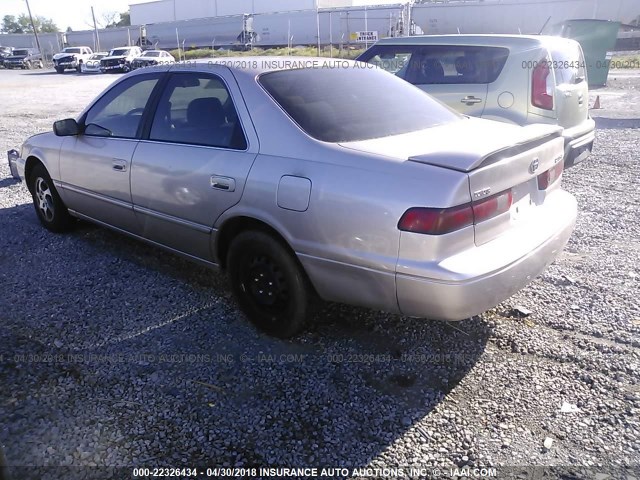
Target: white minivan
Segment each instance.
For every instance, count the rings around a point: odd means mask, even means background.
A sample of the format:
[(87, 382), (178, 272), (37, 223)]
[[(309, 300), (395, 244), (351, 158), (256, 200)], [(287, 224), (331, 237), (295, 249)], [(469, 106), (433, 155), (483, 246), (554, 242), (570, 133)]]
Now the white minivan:
[(564, 128), (565, 150), (565, 167), (572, 166), (590, 155), (595, 137), (595, 123), (589, 114), (588, 84), (584, 57), (579, 43), (570, 39), (548, 36), (504, 35), (427, 35), (382, 39), (356, 59), (373, 64), (397, 75), (424, 90), (452, 108), (464, 114), (522, 125), (537, 123), (558, 124)]

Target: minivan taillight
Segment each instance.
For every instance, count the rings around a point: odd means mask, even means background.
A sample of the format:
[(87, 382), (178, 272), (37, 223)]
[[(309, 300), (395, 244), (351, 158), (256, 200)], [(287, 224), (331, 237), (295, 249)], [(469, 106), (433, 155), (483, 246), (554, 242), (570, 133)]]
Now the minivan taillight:
[(541, 60), (536, 65), (532, 73), (532, 91), (531, 102), (533, 106), (547, 110), (553, 110), (553, 93), (548, 86), (548, 83), (551, 79), (551, 72), (548, 60)]
[(561, 175), (563, 171), (564, 167), (564, 161), (559, 161), (555, 166), (537, 176), (538, 190), (545, 190), (558, 179)]
[(510, 189), (479, 201), (444, 209), (421, 207), (414, 207), (409, 209), (403, 214), (398, 223), (398, 230), (424, 234), (437, 235), (446, 234), (481, 222), (497, 216), (508, 211), (512, 204), (512, 191)]

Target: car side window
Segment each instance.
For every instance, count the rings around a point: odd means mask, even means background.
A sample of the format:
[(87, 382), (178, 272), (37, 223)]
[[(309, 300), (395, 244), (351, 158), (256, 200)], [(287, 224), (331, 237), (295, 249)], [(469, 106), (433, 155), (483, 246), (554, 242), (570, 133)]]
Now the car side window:
[(148, 102), (152, 92), (158, 81), (160, 75), (141, 75), (129, 78), (121, 82), (102, 96), (89, 110), (84, 121), (85, 126), (91, 126), (85, 130), (85, 135), (107, 136), (123, 138), (136, 138), (144, 110)]
[(242, 150), (247, 149), (247, 143), (232, 99), (223, 80), (214, 75), (198, 73), (176, 73), (171, 76), (160, 99), (153, 121), (150, 133), (151, 140), (191, 144)]
[(377, 47), (372, 53), (371, 57), (364, 60), (370, 63), (375, 64), (415, 85), (442, 84), (486, 84), (494, 82), (500, 74), (506, 62), (509, 52), (508, 48), (464, 45), (460, 46), (454, 45), (397, 46), (390, 45)]

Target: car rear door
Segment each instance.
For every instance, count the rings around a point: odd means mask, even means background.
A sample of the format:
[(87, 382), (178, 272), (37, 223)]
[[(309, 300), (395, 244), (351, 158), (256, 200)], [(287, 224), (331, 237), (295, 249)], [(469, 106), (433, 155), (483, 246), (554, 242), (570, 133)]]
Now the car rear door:
[(196, 72), (186, 66), (184, 71), (171, 73), (157, 104), (153, 121), (133, 157), (131, 184), (134, 209), (141, 223), (143, 237), (200, 259), (213, 260), (211, 248), (211, 236), (215, 222), (222, 213), (240, 200), (248, 174), (258, 151), (258, 142), (236, 82), (227, 67), (211, 67), (218, 73)]
[(363, 54), (360, 59), (382, 67), (415, 85), (461, 113), (472, 116), (482, 116), (486, 102), (489, 84), (496, 80), (503, 67), (508, 55), (508, 49), (499, 47), (468, 45), (378, 45)]

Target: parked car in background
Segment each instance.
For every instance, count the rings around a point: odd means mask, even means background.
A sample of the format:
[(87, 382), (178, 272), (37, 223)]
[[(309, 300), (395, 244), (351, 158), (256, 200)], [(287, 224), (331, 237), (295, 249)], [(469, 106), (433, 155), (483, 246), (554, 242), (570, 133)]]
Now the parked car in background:
[(12, 47), (0, 46), (0, 66), (4, 66), (4, 59), (12, 54), (13, 49)]
[(19, 68), (22, 69), (43, 68), (42, 56), (37, 49), (29, 48), (14, 49), (11, 55), (4, 58), (4, 67), (10, 69), (15, 69)]
[(101, 72), (127, 72), (131, 70), (131, 64), (134, 59), (142, 55), (142, 48), (135, 46), (130, 47), (121, 47), (112, 49), (107, 56), (101, 59)]
[(91, 47), (81, 46), (79, 47), (66, 47), (59, 53), (54, 55), (53, 58), (54, 68), (58, 73), (63, 74), (65, 70), (72, 69), (81, 72), (83, 63), (87, 61), (93, 54)]
[(150, 66), (171, 64), (175, 63), (175, 58), (168, 52), (161, 50), (146, 50), (141, 56), (134, 59), (132, 63), (132, 69), (135, 69)]
[(82, 64), (81, 73), (101, 73), (101, 59), (102, 59), (108, 56), (108, 52), (98, 52), (93, 54)]
[(538, 124), (524, 127), (462, 116), (397, 77), (379, 69), (363, 69), (353, 61), (297, 57), (242, 57), (199, 61), (131, 72), (109, 87), (76, 118), (55, 122), (53, 132), (33, 136), (9, 157), (10, 170), (28, 186), (39, 221), (52, 232), (66, 231), (80, 217), (170, 250), (202, 264), (228, 271), (232, 291), (245, 314), (263, 330), (278, 336), (291, 336), (303, 328), (313, 298), (365, 306), (413, 316), (457, 321), (490, 309), (530, 282), (559, 254), (571, 235), (576, 219), (576, 199), (561, 187), (564, 143), (559, 126)]
[(392, 38), (383, 39), (359, 56), (357, 60), (375, 64), (424, 90), (454, 109), (464, 114), (521, 125), (544, 123), (560, 125), (564, 130), (566, 167), (587, 158), (593, 148), (595, 123), (589, 114), (589, 100), (585, 61), (579, 42), (565, 38), (546, 36), (504, 35), (435, 35)]

